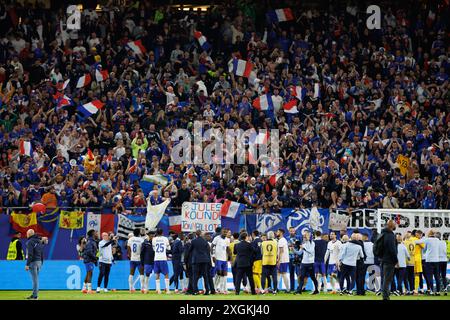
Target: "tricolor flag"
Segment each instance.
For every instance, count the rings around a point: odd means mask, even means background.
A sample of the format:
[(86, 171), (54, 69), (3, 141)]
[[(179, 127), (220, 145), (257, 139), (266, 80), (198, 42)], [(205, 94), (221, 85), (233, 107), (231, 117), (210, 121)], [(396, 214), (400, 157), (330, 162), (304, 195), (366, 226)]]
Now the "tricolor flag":
[(114, 232), (114, 221), (115, 215), (113, 214), (95, 214), (91, 212), (87, 212), (86, 227), (86, 231), (93, 230), (97, 231), (100, 234), (104, 232)]
[(109, 76), (108, 70), (100, 70), (96, 69), (95, 73), (96, 81), (99, 82), (106, 80)]
[(301, 101), (306, 97), (307, 91), (307, 89), (303, 87), (299, 86), (296, 86), (291, 88), (291, 95), (295, 97)]
[(245, 205), (237, 202), (233, 202), (233, 201), (227, 199), (222, 205), (221, 207), (220, 214), (222, 217), (226, 217), (234, 219), (238, 213), (239, 214), (244, 208), (245, 210)]
[(283, 173), (277, 173), (269, 177), (269, 183), (271, 186), (275, 186), (276, 183), (279, 178), (283, 176)]
[(249, 77), (253, 68), (253, 64), (250, 62), (243, 60), (235, 58), (234, 58), (230, 60), (228, 64), (229, 68), (229, 72), (234, 74), (238, 76)]
[(142, 54), (146, 52), (146, 48), (143, 45), (141, 41), (142, 40), (135, 40), (137, 41), (128, 42), (127, 45), (135, 54)]
[(178, 233), (182, 232), (181, 231), (181, 215), (177, 214), (178, 215), (169, 215), (168, 219), (169, 221), (169, 230)]
[(60, 97), (57, 101), (57, 104), (56, 109), (58, 110), (66, 106), (68, 106), (72, 105), (72, 100), (68, 97), (65, 95), (62, 96), (64, 97)]
[(70, 81), (70, 79), (65, 80), (62, 84), (62, 82), (59, 82), (57, 85), (57, 90), (61, 91), (66, 89), (66, 88)]
[(97, 113), (99, 109), (100, 109), (105, 105), (99, 100), (96, 100), (92, 101), (83, 105), (81, 105), (78, 107), (78, 111), (80, 111), (85, 117), (89, 117)]
[(78, 79), (77, 83), (76, 88), (82, 88), (88, 85), (91, 81), (91, 75), (88, 73)]
[(294, 19), (294, 17), (290, 8), (283, 8), (285, 9), (280, 9), (272, 10), (267, 13), (268, 18), (274, 23), (279, 22), (289, 21)]
[(297, 113), (299, 112), (297, 108), (297, 102), (294, 98), (283, 105), (284, 112), (287, 113)]
[(261, 96), (260, 96), (254, 100), (252, 104), (254, 108), (255, 108), (261, 111), (266, 110), (273, 110), (273, 102), (270, 94), (266, 94)]
[(20, 155), (26, 156), (30, 156), (31, 157), (33, 153), (32, 145), (30, 141), (27, 141), (21, 140), (19, 144), (19, 151)]
[(207, 51), (209, 50), (211, 46), (210, 45), (207, 41), (206, 37), (199, 31), (195, 31), (194, 34), (194, 36), (198, 41), (203, 50)]

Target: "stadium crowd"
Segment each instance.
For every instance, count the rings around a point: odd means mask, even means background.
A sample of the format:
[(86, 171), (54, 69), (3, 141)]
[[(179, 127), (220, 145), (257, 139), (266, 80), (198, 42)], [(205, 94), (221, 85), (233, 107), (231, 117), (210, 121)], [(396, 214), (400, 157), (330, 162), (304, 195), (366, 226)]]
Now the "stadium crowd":
[[(124, 7), (103, 6), (103, 12), (87, 10), (82, 11), (81, 30), (67, 30), (65, 9), (49, 10), (37, 5), (27, 6), (0, 4), (0, 196), (2, 207), (28, 206), (33, 202), (42, 202), (48, 207), (102, 207), (103, 212), (120, 213), (132, 207), (146, 207), (146, 199), (138, 184), (144, 174), (169, 174), (172, 178), (170, 184), (157, 192), (173, 199), (171, 206), (179, 206), (185, 201), (219, 202), (226, 198), (243, 203), (259, 212), (277, 212), (281, 207), (364, 208), (411, 208), (448, 209), (450, 146), (448, 138), (450, 49), (448, 42), (448, 5), (431, 9), (423, 5), (408, 11), (393, 5), (383, 9), (382, 30), (367, 30), (365, 9), (339, 8), (328, 17), (326, 11), (307, 10), (286, 0), (295, 17), (292, 21), (272, 23), (264, 15), (270, 9), (245, 0), (211, 7), (208, 11), (190, 12), (155, 6), (148, 1), (131, 1)], [(193, 120), (202, 120), (205, 128), (280, 129), (280, 172), (284, 175), (272, 186), (256, 165), (173, 165), (170, 156), (173, 144), (169, 137), (176, 128), (192, 129)], [(232, 56), (253, 62), (257, 80), (229, 74), (228, 63)], [(298, 105), (296, 114), (284, 113), (283, 104), (292, 99), (292, 86), (307, 88), (307, 94)], [(101, 99), (105, 106), (92, 116), (79, 115), (78, 105)], [(265, 93), (272, 94), (273, 108), (262, 112), (252, 107), (252, 100)], [(205, 52), (194, 37), (194, 30), (201, 31), (212, 48)], [(125, 44), (141, 39), (145, 52), (137, 54)], [(32, 154), (27, 156), (20, 152), (21, 141), (31, 142)], [(88, 72), (93, 81), (77, 89), (77, 81)], [(107, 79), (99, 82), (95, 76), (98, 69), (107, 71)], [(72, 100), (72, 105), (59, 107), (61, 94)], [(314, 97), (314, 83), (320, 83), (320, 96)], [(84, 161), (89, 149), (93, 151), (94, 161)], [(70, 84), (61, 89), (67, 78)]]

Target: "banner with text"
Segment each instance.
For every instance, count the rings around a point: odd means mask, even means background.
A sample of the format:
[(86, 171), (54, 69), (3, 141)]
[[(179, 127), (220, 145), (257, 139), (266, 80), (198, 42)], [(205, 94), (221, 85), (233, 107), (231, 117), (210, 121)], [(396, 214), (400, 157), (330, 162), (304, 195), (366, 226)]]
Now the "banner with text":
[(182, 205), (181, 227), (183, 232), (195, 232), (196, 230), (200, 230), (204, 232), (214, 232), (217, 227), (221, 226), (221, 220), (220, 211), (222, 204), (220, 203), (206, 203), (188, 202), (184, 202)]
[(410, 210), (406, 209), (378, 209), (377, 213), (378, 217), (377, 220), (378, 222), (377, 227), (380, 231), (384, 227), (387, 221), (391, 219), (397, 222), (397, 227), (396, 232), (399, 232), (403, 234), (407, 231), (411, 231), (415, 229), (423, 231), (427, 235), (429, 230), (433, 229), (435, 231), (440, 232), (443, 240), (448, 240), (450, 235), (450, 210), (441, 210), (419, 209)]

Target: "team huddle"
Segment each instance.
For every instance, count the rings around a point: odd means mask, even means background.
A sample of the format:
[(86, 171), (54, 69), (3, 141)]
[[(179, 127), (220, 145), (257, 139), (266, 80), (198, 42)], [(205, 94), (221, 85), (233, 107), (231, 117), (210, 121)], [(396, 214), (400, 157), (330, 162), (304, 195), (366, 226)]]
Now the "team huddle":
[[(349, 237), (346, 232), (323, 234), (319, 231), (312, 233), (306, 229), (299, 236), (294, 228), (290, 228), (288, 234), (282, 229), (261, 234), (256, 230), (249, 234), (244, 230), (239, 233), (232, 233), (231, 230), (217, 228), (215, 234), (206, 234), (200, 231), (188, 234), (171, 232), (166, 238), (161, 229), (145, 234), (145, 230), (137, 229), (130, 235), (126, 244), (130, 265), (128, 280), (130, 293), (136, 291), (134, 277), (137, 269), (139, 276), (141, 293), (149, 293), (149, 279), (153, 273), (156, 281), (156, 293), (161, 294), (161, 274), (164, 278), (164, 289), (167, 294), (171, 292), (169, 288), (173, 285), (174, 293), (200, 294), (198, 283), (202, 282), (203, 294), (228, 294), (227, 277), (230, 263), (235, 293), (239, 294), (242, 286), (247, 293), (257, 294), (278, 293), (280, 289), (297, 294), (304, 292), (310, 278), (313, 285), (312, 294), (324, 293), (353, 295), (356, 285), (356, 295), (365, 295), (367, 290), (380, 293), (383, 273), (380, 272), (381, 260), (393, 254), (395, 263), (395, 281), (392, 281), (390, 291), (396, 295), (438, 294), (447, 292), (447, 245), (439, 233), (430, 230), (426, 236), (419, 230), (395, 234), (397, 246), (393, 252), (388, 252), (388, 248), (384, 246), (380, 236), (364, 234), (355, 229)], [(87, 235), (87, 241), (81, 253), (87, 270), (82, 292), (92, 293), (92, 273), (97, 264), (100, 272), (97, 281), (97, 292), (107, 292), (109, 276), (113, 262), (112, 245), (119, 239), (111, 234), (103, 233), (99, 242), (97, 231), (90, 230)], [(168, 260), (171, 260), (173, 271), (169, 278), (169, 267)]]

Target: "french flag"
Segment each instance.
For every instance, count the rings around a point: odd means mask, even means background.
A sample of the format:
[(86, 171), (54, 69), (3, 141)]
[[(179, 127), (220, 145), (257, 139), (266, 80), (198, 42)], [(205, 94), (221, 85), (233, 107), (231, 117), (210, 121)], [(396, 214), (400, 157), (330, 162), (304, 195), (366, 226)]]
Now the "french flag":
[(283, 8), (285, 9), (281, 9), (273, 10), (268, 12), (267, 15), (272, 22), (282, 22), (289, 21), (294, 19), (294, 17), (290, 8)]
[(290, 113), (292, 114), (297, 113), (299, 112), (297, 108), (297, 102), (294, 98), (283, 105), (284, 112), (286, 113)]
[(238, 76), (249, 77), (250, 77), (253, 68), (253, 64), (250, 62), (241, 59), (233, 58), (229, 63), (229, 72), (234, 74)]
[(57, 85), (57, 90), (60, 91), (65, 90), (70, 81), (70, 79), (68, 79), (63, 82), (59, 82)]
[(92, 79), (91, 80), (91, 75), (88, 73), (78, 79), (77, 83), (76, 88), (82, 88), (86, 86), (90, 83)]
[(273, 110), (273, 102), (271, 96), (272, 95), (266, 94), (261, 96), (260, 96), (254, 100), (252, 104), (254, 108), (261, 111), (268, 110)]
[(198, 41), (203, 50), (207, 51), (209, 50), (211, 46), (210, 45), (207, 41), (207, 38), (205, 36), (204, 37), (200, 31), (195, 31), (194, 34), (194, 36)]
[(245, 205), (237, 202), (233, 202), (233, 201), (227, 199), (222, 205), (221, 207), (220, 214), (222, 217), (226, 217), (234, 219), (236, 215), (240, 214), (243, 209), (245, 209)]
[(169, 219), (168, 217), (169, 223), (169, 230), (179, 233), (181, 232), (181, 215), (169, 215)]
[(142, 54), (146, 52), (146, 48), (143, 45), (141, 41), (142, 40), (135, 40), (137, 41), (128, 42), (127, 45), (135, 54)]
[(291, 95), (295, 97), (301, 101), (306, 97), (307, 91), (307, 89), (303, 87), (299, 86), (294, 86), (296, 87), (291, 88)]
[(68, 97), (65, 95), (62, 96), (64, 97), (59, 98), (57, 104), (56, 109), (58, 110), (66, 106), (68, 106), (72, 105), (72, 100)]
[(277, 173), (269, 177), (269, 183), (271, 186), (275, 186), (276, 183), (279, 178), (283, 176), (283, 173)]
[(19, 151), (20, 155), (27, 156), (31, 157), (33, 153), (33, 151), (32, 146), (30, 141), (27, 141), (21, 140), (19, 146)]
[(97, 113), (104, 105), (100, 100), (95, 100), (80, 106), (79, 105), (78, 109), (85, 117), (89, 117)]
[(98, 82), (105, 81), (109, 76), (108, 70), (100, 70), (96, 69), (95, 73), (96, 81)]

